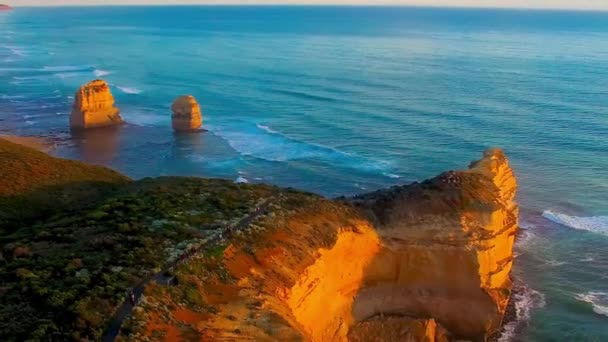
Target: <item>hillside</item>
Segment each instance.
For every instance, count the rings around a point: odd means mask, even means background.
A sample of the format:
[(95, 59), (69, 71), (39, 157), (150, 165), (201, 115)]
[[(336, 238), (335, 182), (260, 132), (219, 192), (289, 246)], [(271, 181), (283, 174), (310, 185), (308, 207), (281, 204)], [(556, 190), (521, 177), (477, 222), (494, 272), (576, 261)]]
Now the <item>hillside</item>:
[(121, 185), (127, 184), (130, 180), (126, 177), (112, 170), (101, 167), (88, 165), (80, 162), (50, 157), (46, 154), (30, 148), (10, 142), (0, 137), (0, 214), (0, 231), (42, 217), (48, 216), (53, 213), (68, 210), (77, 210), (91, 204), (99, 198), (111, 192)]
[[(517, 207), (513, 200), (517, 184), (505, 157), (500, 150), (490, 150), (468, 170), (445, 173), (428, 181), (379, 191), (351, 199), (331, 200), (312, 194), (265, 185), (235, 184), (227, 180), (168, 177), (131, 182), (111, 170), (48, 157), (26, 148), (3, 142), (3, 154), (14, 174), (2, 169), (7, 178), (0, 178), (0, 186), (6, 190), (2, 204), (26, 206), (29, 200), (46, 209), (33, 220), (1, 234), (0, 277), (0, 341), (52, 338), (58, 340), (245, 340), (366, 341), (381, 336), (384, 341), (446, 341), (456, 339), (482, 341), (499, 329), (511, 289), (510, 273), (514, 236), (517, 229)], [(40, 195), (40, 191), (51, 188), (70, 204), (93, 195), (89, 205), (56, 210), (54, 197)], [(85, 191), (74, 191), (73, 184), (86, 184)], [(133, 288), (135, 307), (129, 301), (128, 291)], [(36, 180), (29, 184), (22, 179)]]

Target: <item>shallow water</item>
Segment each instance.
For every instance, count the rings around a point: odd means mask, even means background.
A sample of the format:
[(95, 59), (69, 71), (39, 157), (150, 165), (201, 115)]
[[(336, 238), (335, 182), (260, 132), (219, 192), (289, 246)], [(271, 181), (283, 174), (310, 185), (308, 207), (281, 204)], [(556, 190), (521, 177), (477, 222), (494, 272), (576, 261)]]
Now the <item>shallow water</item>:
[[(0, 131), (20, 134), (51, 135), (59, 140), (56, 155), (111, 166), (136, 178), (169, 174), (219, 177), (297, 187), (329, 195), (352, 194), (426, 178), (448, 169), (464, 167), (490, 145), (505, 148), (519, 179), (523, 231), (517, 247), (516, 275), (524, 281), (526, 291), (518, 297), (519, 317), (525, 322), (511, 328), (517, 339), (529, 341), (573, 340), (580, 341), (608, 341), (608, 318), (605, 313), (608, 288), (608, 154), (608, 13), (402, 8), (267, 7), (108, 7), (104, 8), (30, 8), (0, 14)], [(99, 76), (109, 82), (127, 125), (117, 130), (97, 131), (75, 137), (66, 128), (74, 91), (81, 84)], [(170, 128), (170, 103), (181, 94), (192, 94), (202, 103), (207, 134), (174, 136)]]

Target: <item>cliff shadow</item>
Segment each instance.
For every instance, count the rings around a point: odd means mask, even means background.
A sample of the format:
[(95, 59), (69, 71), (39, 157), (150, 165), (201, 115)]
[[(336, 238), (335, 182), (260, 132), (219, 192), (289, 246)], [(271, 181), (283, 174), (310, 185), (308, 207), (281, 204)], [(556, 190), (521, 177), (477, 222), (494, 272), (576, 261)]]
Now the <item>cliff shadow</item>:
[(62, 216), (77, 215), (83, 211), (94, 207), (105, 199), (115, 194), (122, 188), (124, 184), (99, 181), (81, 181), (41, 187), (13, 195), (0, 196), (0, 235), (5, 235), (38, 222), (44, 222), (55, 216)]

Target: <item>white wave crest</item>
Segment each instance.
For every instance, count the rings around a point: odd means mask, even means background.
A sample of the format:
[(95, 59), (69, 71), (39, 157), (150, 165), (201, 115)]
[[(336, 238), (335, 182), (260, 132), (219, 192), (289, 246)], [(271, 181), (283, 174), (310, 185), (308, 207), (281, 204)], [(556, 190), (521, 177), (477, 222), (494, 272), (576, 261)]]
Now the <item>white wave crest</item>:
[(17, 81), (21, 81), (36, 80), (44, 80), (48, 78), (47, 76), (13, 76), (12, 78)]
[(279, 134), (279, 132), (274, 130), (269, 127), (265, 125), (260, 124), (256, 124), (257, 127), (271, 134)]
[(586, 293), (578, 294), (575, 296), (577, 300), (591, 304), (594, 312), (600, 315), (608, 316), (608, 293), (604, 292), (595, 291), (591, 291)]
[(61, 72), (63, 73), (58, 73), (54, 74), (55, 77), (62, 78), (62, 79), (74, 77), (78, 77), (82, 75), (81, 73), (77, 72)]
[(585, 217), (571, 216), (549, 210), (545, 210), (542, 215), (544, 218), (564, 226), (579, 230), (585, 230), (608, 236), (608, 216), (599, 216)]
[(140, 89), (132, 87), (117, 86), (115, 87), (124, 93), (129, 94), (140, 94), (142, 91)]
[(93, 69), (93, 74), (97, 77), (101, 77), (106, 76), (111, 74), (112, 72), (104, 70), (99, 69), (95, 69), (94, 71)]
[(239, 176), (235, 181), (235, 183), (248, 183), (249, 181), (245, 178), (241, 176)]

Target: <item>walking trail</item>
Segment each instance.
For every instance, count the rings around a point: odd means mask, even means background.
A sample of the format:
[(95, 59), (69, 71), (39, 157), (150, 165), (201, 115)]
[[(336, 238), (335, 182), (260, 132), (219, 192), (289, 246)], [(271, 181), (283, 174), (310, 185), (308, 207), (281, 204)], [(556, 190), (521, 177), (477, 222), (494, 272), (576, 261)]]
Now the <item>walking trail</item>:
[[(102, 338), (102, 342), (114, 342), (125, 319), (130, 315), (140, 299), (147, 284), (153, 281), (159, 284), (166, 284), (171, 278), (166, 275), (166, 272), (174, 267), (178, 264), (187, 260), (196, 254), (203, 246), (216, 244), (222, 240), (222, 232), (206, 242), (205, 244), (200, 246), (194, 251), (189, 251), (181, 257), (165, 266), (161, 271), (152, 275), (148, 278), (144, 280), (138, 285), (132, 289), (135, 297), (135, 305), (132, 305), (128, 297), (119, 308), (116, 312), (114, 316)], [(252, 212), (247, 215), (234, 225), (226, 227), (223, 232), (227, 236), (248, 227), (254, 220), (267, 211), (272, 201), (272, 198), (267, 199)]]

